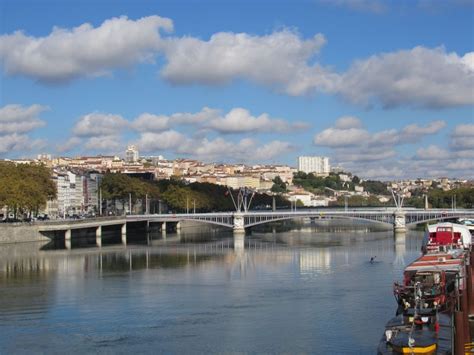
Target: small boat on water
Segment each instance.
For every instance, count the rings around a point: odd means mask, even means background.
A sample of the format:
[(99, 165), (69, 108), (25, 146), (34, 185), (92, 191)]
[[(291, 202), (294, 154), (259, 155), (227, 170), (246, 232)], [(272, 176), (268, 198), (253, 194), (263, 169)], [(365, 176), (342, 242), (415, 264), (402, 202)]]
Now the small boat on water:
[(453, 354), (454, 328), (453, 315), (455, 310), (459, 305), (459, 297), (466, 293), (466, 264), (472, 244), (472, 236), (467, 226), (451, 223), (439, 223), (428, 227), (422, 245), (423, 254), (405, 268), (403, 283), (394, 283), (394, 294), (398, 305), (395, 317), (388, 322), (378, 348), (378, 354)]

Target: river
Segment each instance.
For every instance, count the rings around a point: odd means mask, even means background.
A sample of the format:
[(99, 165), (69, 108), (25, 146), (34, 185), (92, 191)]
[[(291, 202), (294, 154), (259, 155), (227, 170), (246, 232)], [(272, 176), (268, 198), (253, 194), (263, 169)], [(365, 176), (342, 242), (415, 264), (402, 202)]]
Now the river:
[[(168, 234), (165, 239), (160, 233), (130, 237), (127, 246), (114, 242), (114, 236), (100, 248), (82, 243), (69, 250), (57, 243), (25, 243), (0, 246), (0, 353), (140, 353), (304, 353), (327, 354), (374, 354), (385, 324), (394, 313), (396, 306), (392, 292), (392, 281), (401, 279), (404, 266), (419, 255), (422, 233), (410, 230), (405, 237), (394, 237), (393, 232), (357, 225), (355, 230), (350, 226), (314, 225), (309, 223), (255, 230), (250, 235), (233, 237), (232, 232), (207, 227), (183, 229), (180, 234)], [(374, 264), (368, 261), (376, 255)]]

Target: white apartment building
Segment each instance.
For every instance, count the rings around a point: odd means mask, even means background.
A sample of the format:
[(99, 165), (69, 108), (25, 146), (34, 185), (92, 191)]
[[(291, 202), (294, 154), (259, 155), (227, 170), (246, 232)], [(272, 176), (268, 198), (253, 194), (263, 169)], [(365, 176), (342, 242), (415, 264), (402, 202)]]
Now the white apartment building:
[(139, 156), (139, 152), (136, 146), (134, 145), (129, 145), (125, 153), (125, 161), (128, 163), (134, 163), (138, 162)]
[(330, 171), (329, 159), (328, 157), (314, 156), (299, 156), (298, 159), (298, 170), (307, 173), (313, 173), (317, 175), (328, 175)]

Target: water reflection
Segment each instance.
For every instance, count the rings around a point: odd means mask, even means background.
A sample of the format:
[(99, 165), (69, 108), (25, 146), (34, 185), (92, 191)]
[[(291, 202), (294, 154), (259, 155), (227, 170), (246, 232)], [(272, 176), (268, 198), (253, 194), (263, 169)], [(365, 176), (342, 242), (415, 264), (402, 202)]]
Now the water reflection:
[[(164, 239), (162, 233), (128, 235), (128, 245), (123, 245), (113, 236), (99, 248), (93, 242), (68, 250), (43, 243), (8, 245), (0, 249), (0, 353), (32, 352), (40, 348), (46, 353), (60, 353), (65, 347), (79, 353), (100, 352), (118, 353), (141, 352), (189, 353), (228, 352), (311, 353), (316, 351), (322, 353), (373, 353), (385, 323), (395, 310), (392, 294), (392, 281), (400, 278), (405, 263), (418, 256), (421, 234), (409, 232), (402, 240), (390, 231), (352, 231), (334, 232), (313, 224), (291, 230), (274, 228), (255, 230), (245, 235), (217, 229), (201, 230), (181, 229), (180, 233), (168, 233)], [(379, 263), (371, 264), (368, 260), (375, 254)]]
[(132, 239), (136, 244), (122, 245), (109, 245), (109, 247), (66, 250), (55, 249), (55, 244), (46, 242), (7, 245), (0, 248), (0, 276), (6, 277), (23, 276), (29, 273), (37, 273), (59, 271), (90, 272), (98, 270), (118, 271), (163, 268), (175, 268), (184, 267), (189, 264), (205, 263), (211, 260), (224, 260), (231, 270), (245, 270), (255, 259), (259, 263), (276, 265), (297, 264), (301, 273), (326, 272), (336, 265), (350, 265), (350, 251), (366, 254), (368, 258), (377, 254), (380, 261), (394, 252), (394, 263), (400, 266), (404, 266), (408, 238), (408, 248), (412, 249), (415, 242), (404, 234), (390, 238), (390, 232), (367, 233), (355, 232), (339, 234), (318, 231), (316, 236), (314, 227), (307, 227), (288, 232), (276, 233), (274, 229), (271, 233), (236, 234), (215, 230), (200, 233), (184, 232), (169, 234), (165, 238), (155, 235), (146, 234), (141, 236), (143, 240)]

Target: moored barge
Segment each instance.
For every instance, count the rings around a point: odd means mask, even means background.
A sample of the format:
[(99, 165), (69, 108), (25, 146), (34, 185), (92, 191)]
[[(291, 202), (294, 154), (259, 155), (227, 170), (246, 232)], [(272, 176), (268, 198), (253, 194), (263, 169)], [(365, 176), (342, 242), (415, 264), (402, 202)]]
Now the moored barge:
[(439, 223), (428, 227), (422, 244), (422, 255), (405, 268), (403, 283), (394, 283), (394, 294), (398, 305), (395, 317), (388, 322), (378, 348), (378, 354), (443, 354), (464, 353), (464, 343), (469, 342), (468, 329), (468, 323), (469, 303), (473, 303), (472, 297), (472, 267), (471, 263), (472, 241), (472, 236), (467, 226), (451, 223)]

